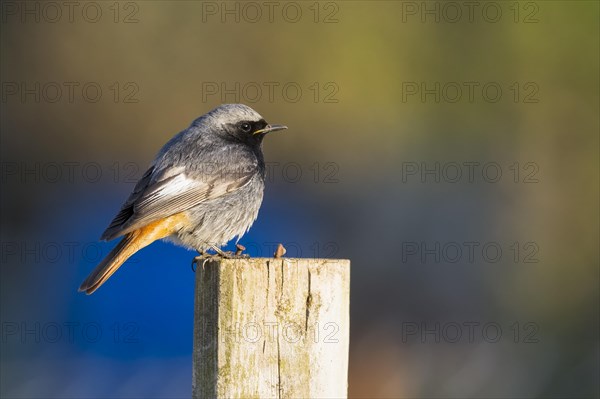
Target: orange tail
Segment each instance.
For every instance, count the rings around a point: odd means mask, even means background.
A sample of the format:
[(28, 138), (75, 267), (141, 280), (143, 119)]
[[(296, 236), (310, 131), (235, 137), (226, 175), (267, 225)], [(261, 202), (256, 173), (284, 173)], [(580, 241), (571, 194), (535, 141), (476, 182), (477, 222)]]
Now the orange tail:
[(171, 217), (150, 224), (144, 227), (127, 234), (90, 274), (81, 285), (78, 290), (80, 292), (86, 291), (86, 294), (91, 294), (99, 288), (109, 277), (111, 277), (126, 260), (139, 250), (150, 244), (156, 240), (163, 238), (171, 234), (174, 230), (175, 218)]

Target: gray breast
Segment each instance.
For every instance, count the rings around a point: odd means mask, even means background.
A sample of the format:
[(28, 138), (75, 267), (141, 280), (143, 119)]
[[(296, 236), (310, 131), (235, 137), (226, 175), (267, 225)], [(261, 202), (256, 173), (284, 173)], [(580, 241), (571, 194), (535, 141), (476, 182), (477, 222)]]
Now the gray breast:
[(236, 236), (239, 238), (246, 233), (256, 219), (263, 198), (264, 184), (263, 178), (257, 173), (245, 186), (229, 194), (205, 202), (187, 211), (189, 219), (192, 223), (175, 234), (166, 238), (167, 240), (190, 249), (201, 250), (207, 250), (211, 245), (222, 247)]

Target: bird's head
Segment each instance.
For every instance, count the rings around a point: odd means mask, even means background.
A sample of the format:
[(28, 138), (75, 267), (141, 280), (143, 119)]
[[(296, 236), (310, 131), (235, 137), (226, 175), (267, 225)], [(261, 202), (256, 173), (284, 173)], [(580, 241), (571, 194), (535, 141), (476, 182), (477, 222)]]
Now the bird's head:
[(241, 104), (223, 104), (197, 119), (194, 124), (203, 128), (228, 140), (238, 141), (246, 143), (250, 145), (260, 145), (266, 134), (277, 130), (288, 129), (283, 125), (268, 124), (260, 114), (248, 106)]

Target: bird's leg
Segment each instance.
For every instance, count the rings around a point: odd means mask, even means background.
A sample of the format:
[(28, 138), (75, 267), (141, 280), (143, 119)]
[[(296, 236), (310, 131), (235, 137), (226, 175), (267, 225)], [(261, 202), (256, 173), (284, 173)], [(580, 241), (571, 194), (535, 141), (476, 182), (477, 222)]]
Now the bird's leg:
[(214, 245), (209, 246), (215, 251), (217, 255), (221, 256), (222, 258), (229, 259), (231, 258), (231, 252), (226, 252), (222, 250), (216, 246)]

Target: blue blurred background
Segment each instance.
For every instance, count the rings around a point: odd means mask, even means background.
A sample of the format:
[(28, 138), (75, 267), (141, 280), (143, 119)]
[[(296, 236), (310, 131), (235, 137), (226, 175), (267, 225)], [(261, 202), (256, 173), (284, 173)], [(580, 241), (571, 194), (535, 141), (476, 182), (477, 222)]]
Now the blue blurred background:
[[(289, 256), (347, 258), (352, 261), (349, 393), (351, 397), (486, 397), (490, 398), (591, 397), (599, 396), (599, 219), (598, 206), (599, 184), (599, 3), (585, 1), (448, 3), (387, 1), (275, 2), (270, 15), (266, 3), (177, 1), (77, 2), (71, 13), (65, 4), (32, 1), (1, 3), (1, 212), (2, 266), (0, 270), (2, 336), (0, 361), (2, 398), (190, 397), (194, 278), (189, 264), (195, 253), (160, 242), (140, 251), (92, 297), (76, 293), (78, 285), (114, 244), (97, 240), (157, 151), (170, 137), (222, 102), (243, 102), (253, 107), (270, 122), (287, 124), (290, 130), (268, 137), (263, 148), (271, 169), (259, 220), (241, 241), (252, 256), (272, 256), (276, 242), (286, 245)], [(472, 260), (467, 255), (467, 243), (477, 243)], [(465, 164), (478, 163), (471, 180)], [(454, 340), (456, 325), (463, 336)], [(463, 174), (455, 180), (456, 164)]]

